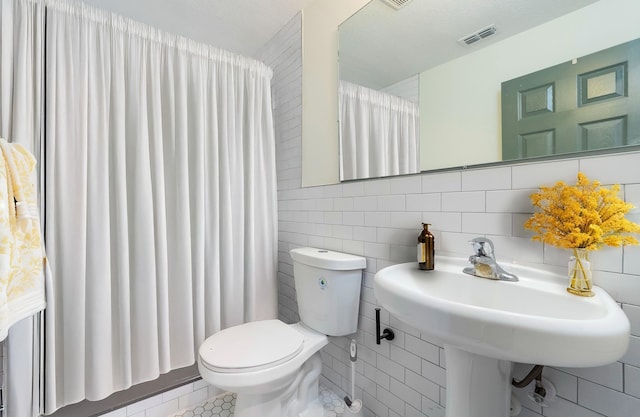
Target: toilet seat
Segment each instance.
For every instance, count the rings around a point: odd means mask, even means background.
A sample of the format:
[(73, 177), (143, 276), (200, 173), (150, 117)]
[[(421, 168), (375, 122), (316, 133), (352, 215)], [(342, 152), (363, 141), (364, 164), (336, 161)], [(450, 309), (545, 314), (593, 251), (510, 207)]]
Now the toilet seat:
[(255, 371), (273, 367), (289, 360), (299, 354), (304, 346), (304, 335), (279, 320), (264, 320), (262, 321), (251, 322), (225, 329), (206, 339), (200, 348), (199, 353), (202, 365), (214, 372), (227, 373), (239, 373)]

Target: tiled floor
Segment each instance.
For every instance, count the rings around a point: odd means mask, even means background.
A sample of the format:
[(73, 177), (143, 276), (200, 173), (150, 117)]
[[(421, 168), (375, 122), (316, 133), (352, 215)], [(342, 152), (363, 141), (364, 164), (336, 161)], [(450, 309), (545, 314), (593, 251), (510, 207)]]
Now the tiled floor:
[(226, 393), (214, 398), (208, 400), (201, 404), (183, 411), (175, 415), (175, 417), (229, 417), (233, 416), (234, 412), (236, 396), (235, 394)]
[[(182, 411), (173, 417), (232, 417), (234, 414), (236, 395), (227, 393), (208, 400), (204, 403)], [(345, 405), (342, 399), (341, 399), (331, 391), (320, 385), (320, 398), (325, 410), (324, 417), (342, 417), (345, 409)]]

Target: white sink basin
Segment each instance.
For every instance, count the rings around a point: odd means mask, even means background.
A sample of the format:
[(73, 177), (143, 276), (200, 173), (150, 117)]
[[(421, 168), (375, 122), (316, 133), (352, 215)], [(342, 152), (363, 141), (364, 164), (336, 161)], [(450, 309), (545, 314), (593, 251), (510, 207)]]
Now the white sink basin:
[(469, 264), (464, 258), (437, 257), (435, 271), (420, 271), (415, 263), (400, 264), (385, 268), (375, 275), (374, 292), (380, 304), (396, 317), (428, 334), (435, 336), (445, 342), (484, 356), (517, 362), (570, 367), (590, 367), (604, 365), (618, 360), (626, 351), (629, 340), (629, 321), (617, 303), (602, 288), (594, 287), (595, 297), (579, 297), (566, 292), (567, 278), (552, 273), (515, 265), (501, 265), (509, 272), (516, 274), (519, 278), (518, 282), (499, 281), (480, 278), (464, 274), (461, 270)]
[[(620, 359), (626, 351), (629, 343), (629, 321), (617, 303), (602, 288), (594, 287), (595, 297), (579, 297), (566, 292), (567, 277), (549, 272), (523, 266), (500, 263), (505, 270), (518, 276), (519, 282), (496, 281), (463, 274), (462, 269), (470, 264), (466, 258), (436, 257), (436, 269), (432, 271), (420, 271), (415, 263), (399, 264), (382, 269), (374, 277), (374, 293), (379, 303), (396, 317), (429, 335), (435, 336), (443, 342), (447, 361), (447, 416), (507, 416), (510, 393), (510, 375), (512, 362), (569, 367), (591, 367), (604, 365)], [(485, 398), (492, 398), (501, 403), (496, 409), (490, 405), (484, 413), (475, 406)], [(501, 385), (491, 397), (481, 385)], [(484, 369), (479, 375), (469, 374), (468, 368)], [(485, 383), (491, 372), (495, 373), (493, 382)], [(466, 402), (477, 402), (469, 405), (469, 411), (464, 409)], [(467, 398), (449, 398), (450, 394)], [(455, 414), (450, 414), (450, 407), (456, 408)], [(467, 388), (461, 392), (458, 383)]]

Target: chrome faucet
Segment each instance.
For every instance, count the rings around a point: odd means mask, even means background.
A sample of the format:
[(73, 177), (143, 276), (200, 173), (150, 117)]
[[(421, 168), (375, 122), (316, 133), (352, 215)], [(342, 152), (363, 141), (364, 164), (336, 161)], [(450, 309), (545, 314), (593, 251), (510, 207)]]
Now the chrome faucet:
[(487, 238), (481, 237), (473, 239), (469, 242), (473, 247), (475, 253), (469, 257), (469, 262), (474, 266), (464, 268), (463, 272), (474, 276), (491, 279), (498, 280), (510, 281), (514, 282), (518, 280), (517, 276), (507, 272), (497, 263), (494, 253), (494, 247), (492, 241)]

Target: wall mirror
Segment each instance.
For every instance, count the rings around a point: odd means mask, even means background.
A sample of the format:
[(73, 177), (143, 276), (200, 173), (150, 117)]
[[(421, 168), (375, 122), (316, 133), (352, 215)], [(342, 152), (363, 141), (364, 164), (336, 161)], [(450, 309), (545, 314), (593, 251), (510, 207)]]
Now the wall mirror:
[[(373, 0), (339, 27), (339, 48), (340, 98), (346, 88), (359, 88), (368, 94), (397, 97), (416, 106), (418, 142), (413, 153), (418, 156), (414, 172), (497, 163), (546, 156), (550, 153), (572, 156), (578, 151), (561, 148), (554, 152), (549, 133), (531, 123), (538, 117), (529, 117), (526, 135), (520, 134), (520, 149), (503, 151), (503, 83), (552, 67), (579, 63), (596, 52), (640, 38), (640, 28), (633, 16), (640, 16), (640, 2), (633, 0), (571, 0), (559, 2), (552, 0), (497, 0), (489, 2), (464, 1), (410, 0), (397, 10), (383, 0)], [(589, 152), (609, 152), (613, 149), (638, 145), (638, 134), (626, 128), (614, 111), (598, 124), (589, 124), (576, 119), (578, 130), (557, 135), (571, 135), (571, 141), (576, 142), (590, 133), (601, 142)], [(362, 175), (347, 166), (358, 158), (347, 160), (349, 145), (343, 139), (345, 126), (354, 131), (357, 123), (345, 122), (342, 102), (340, 107), (341, 155), (341, 180), (378, 177), (408, 173), (371, 171), (371, 175)], [(584, 83), (616, 90), (618, 69), (595, 78), (583, 78)], [(369, 141), (370, 150), (358, 149), (357, 156), (373, 164), (388, 150), (375, 150), (375, 142)], [(628, 66), (630, 81), (622, 95), (640, 94), (640, 88), (634, 79), (633, 68)], [(610, 132), (622, 132), (630, 136), (609, 141)], [(530, 105), (547, 93), (529, 96)], [(556, 102), (577, 99), (555, 96)], [(411, 151), (396, 149), (397, 154), (411, 155)], [(522, 143), (528, 144), (529, 152), (523, 151)], [(397, 133), (401, 128), (390, 129)]]

